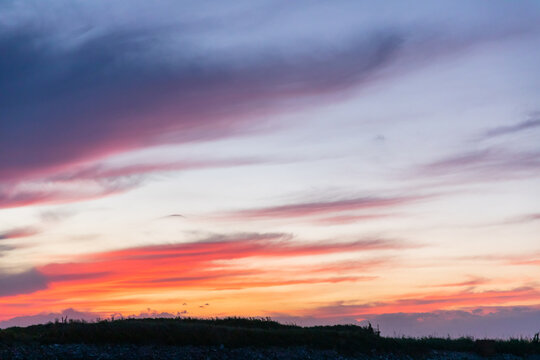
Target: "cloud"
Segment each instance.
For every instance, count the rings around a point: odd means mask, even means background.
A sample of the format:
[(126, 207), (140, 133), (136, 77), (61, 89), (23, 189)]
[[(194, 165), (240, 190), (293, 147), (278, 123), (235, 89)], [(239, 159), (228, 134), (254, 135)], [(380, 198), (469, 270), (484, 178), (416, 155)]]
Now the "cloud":
[[(308, 285), (368, 281), (375, 279), (370, 270), (390, 260), (382, 257), (371, 260), (338, 262), (334, 255), (358, 253), (377, 253), (381, 251), (403, 249), (408, 244), (382, 239), (364, 239), (347, 242), (311, 242), (295, 240), (291, 235), (280, 233), (246, 233), (229, 235), (214, 235), (201, 241), (138, 247), (70, 257), (70, 262), (44, 264), (26, 275), (30, 280), (21, 281), (22, 275), (12, 277), (2, 285), (5, 292), (1, 294), (0, 303), (11, 311), (40, 311), (63, 305), (115, 309), (116, 303), (125, 306), (128, 300), (142, 307), (146, 301), (132, 297), (125, 299), (125, 294), (166, 294), (170, 291), (179, 289), (212, 291), (239, 290), (297, 285)], [(297, 262), (300, 257), (320, 257), (316, 263)], [(21, 310), (17, 304), (28, 304)], [(23, 288), (19, 287), (21, 283), (28, 284)], [(40, 290), (39, 295), (30, 292)], [(250, 265), (246, 266), (246, 258)]]
[(540, 220), (540, 213), (530, 213), (532, 214), (527, 214), (519, 216), (497, 223), (498, 225), (517, 224), (524, 224), (534, 222), (536, 222)]
[(474, 277), (469, 280), (464, 280), (466, 281), (448, 283), (436, 285), (434, 286), (439, 287), (462, 287), (464, 286), (471, 287), (479, 285), (483, 285), (489, 283), (490, 279), (478, 277)]
[(39, 232), (38, 230), (32, 227), (23, 227), (19, 228), (15, 228), (7, 231), (1, 232), (0, 233), (0, 240), (11, 239), (21, 238), (25, 237), (29, 237), (38, 234)]
[(97, 260), (114, 259), (137, 260), (142, 259), (157, 260), (171, 258), (188, 258), (209, 260), (216, 259), (232, 259), (256, 256), (261, 257), (277, 257), (308, 256), (355, 251), (368, 251), (377, 250), (400, 249), (409, 245), (391, 240), (376, 238), (344, 242), (333, 242), (329, 241), (321, 242), (303, 242), (293, 239), (292, 235), (284, 233), (241, 233), (232, 235), (214, 235), (202, 241), (186, 243), (161, 245), (127, 249), (106, 253), (100, 253), (88, 256), (88, 258)]
[(382, 335), (388, 336), (403, 335), (420, 337), (425, 336), (438, 336), (443, 337), (450, 336), (455, 338), (463, 336), (472, 336), (478, 338), (508, 338), (531, 337), (538, 332), (538, 324), (540, 320), (540, 309), (531, 307), (501, 307), (492, 309), (488, 308), (478, 308), (466, 311), (460, 310), (413, 313), (393, 313), (370, 316), (359, 324), (367, 324), (368, 321), (380, 328)]
[(478, 262), (482, 261), (489, 262), (494, 262), (499, 263), (504, 265), (525, 266), (536, 266), (540, 265), (540, 252), (536, 252), (532, 251), (534, 252), (530, 252), (519, 254), (499, 254), (487, 255), (465, 256), (459, 258), (456, 260), (462, 260)]
[(337, 225), (348, 224), (366, 221), (375, 220), (391, 217), (396, 215), (384, 214), (368, 214), (364, 215), (340, 215), (314, 219), (314, 224), (325, 225)]
[(178, 219), (178, 218), (182, 219), (187, 218), (184, 215), (180, 214), (171, 214), (169, 215), (164, 216), (159, 218), (162, 219), (169, 219), (173, 218), (174, 219)]
[(14, 295), (32, 293), (36, 291), (46, 289), (48, 285), (47, 277), (35, 268), (23, 272), (15, 273), (0, 273), (0, 297), (10, 296)]
[(71, 209), (64, 209), (60, 210), (56, 209), (57, 210), (49, 210), (40, 212), (39, 215), (40, 219), (45, 223), (57, 223), (64, 220), (77, 214), (77, 212)]
[[(202, 54), (184, 45), (182, 55), (150, 56), (161, 49), (156, 47), (169, 35), (156, 31), (118, 31), (104, 34), (64, 49), (52, 48), (42, 33), (32, 30), (5, 32), (0, 39), (0, 50), (8, 55), (0, 63), (1, 83), (0, 92), (8, 94), (0, 100), (4, 113), (0, 138), (0, 178), (7, 180), (41, 176), (86, 161), (95, 160), (130, 150), (161, 144), (209, 140), (238, 135), (258, 125), (246, 120), (245, 115), (268, 110), (289, 99), (330, 93), (348, 88), (364, 81), (395, 57), (401, 45), (401, 35), (388, 31), (359, 40), (343, 50), (320, 49), (326, 56), (289, 59), (283, 56), (263, 54)], [(244, 60), (240, 67), (230, 60), (230, 56)]]
[(390, 313), (400, 313), (425, 312), (454, 309), (464, 309), (482, 306), (502, 306), (519, 302), (523, 303), (538, 302), (540, 299), (540, 291), (533, 287), (520, 287), (518, 288), (503, 290), (495, 290), (475, 291), (471, 288), (461, 291), (448, 292), (440, 291), (436, 293), (412, 294), (403, 294), (394, 300), (380, 302), (353, 304), (347, 304), (340, 302), (315, 309), (309, 310), (311, 316), (322, 318), (331, 318), (336, 317), (361, 319), (372, 315)]
[(162, 163), (156, 162), (144, 164), (118, 165), (113, 166), (102, 163), (74, 167), (57, 174), (47, 179), (50, 181), (65, 181), (88, 180), (101, 180), (114, 179), (144, 175), (149, 173), (175, 171), (181, 171), (199, 169), (228, 167), (237, 166), (259, 164), (266, 162), (264, 159), (245, 158), (243, 159), (222, 159), (194, 161), (178, 161), (166, 163)]
[[(204, 20), (170, 16), (170, 8), (157, 7), (141, 22), (128, 18), (134, 9), (120, 6), (127, 19), (103, 18), (100, 4), (75, 6), (65, 4), (53, 12), (39, 12), (36, 6), (5, 6), (4, 19), (0, 24), (0, 52), (6, 54), (0, 61), (0, 105), (3, 110), (0, 125), (0, 208), (72, 202), (99, 198), (129, 190), (141, 184), (143, 175), (150, 172), (179, 170), (196, 167), (229, 165), (195, 163), (145, 164), (111, 167), (103, 164), (111, 156), (164, 144), (185, 144), (248, 135), (273, 126), (258, 120), (263, 116), (333, 100), (346, 92), (424, 65), (440, 57), (458, 53), (484, 42), (535, 30), (537, 26), (524, 17), (518, 27), (510, 22), (482, 31), (464, 27), (456, 31), (382, 24), (360, 31), (355, 27), (337, 43), (323, 37), (300, 48), (293, 32), (281, 42), (228, 44), (234, 36), (216, 46), (210, 39), (227, 33), (225, 25), (237, 28), (240, 17), (227, 11), (219, 15), (205, 14)], [(267, 19), (268, 9), (247, 11)], [(34, 186), (30, 189), (12, 189), (23, 183)], [(277, 17), (282, 11), (272, 11)]]
[(0, 244), (0, 257), (4, 256), (4, 253), (14, 250), (18, 248), (16, 246)]
[[(374, 197), (376, 196), (346, 198), (335, 200), (293, 203), (291, 204), (244, 210), (230, 212), (224, 215), (225, 218), (241, 219), (266, 219), (293, 218), (323, 215), (349, 211), (369, 210), (391, 208), (405, 205), (421, 201), (430, 196), (416, 196)], [(363, 219), (361, 215), (347, 216), (349, 215), (324, 218), (320, 221), (335, 223), (355, 221)], [(368, 217), (375, 217), (384, 215), (370, 215)]]
[(473, 151), (459, 154), (452, 156), (424, 165), (417, 169), (418, 173), (424, 176), (435, 177), (443, 177), (454, 180), (465, 181), (494, 181), (537, 176), (540, 168), (540, 152), (536, 151), (525, 152), (523, 151), (518, 152), (499, 149), (486, 149), (488, 150)]
[(483, 139), (488, 139), (492, 138), (531, 130), (535, 130), (536, 128), (540, 127), (540, 119), (537, 114), (536, 116), (529, 119), (520, 123), (512, 125), (495, 127), (487, 130), (481, 137)]
[[(5, 7), (6, 19), (1, 23), (0, 50), (4, 55), (0, 61), (0, 106), (2, 110), (0, 141), (0, 177), (5, 181), (19, 181), (48, 176), (82, 163), (99, 161), (112, 155), (162, 144), (199, 142), (248, 134), (264, 126), (257, 120), (263, 114), (286, 111), (294, 107), (310, 105), (357, 87), (424, 65), (442, 56), (459, 53), (474, 45), (535, 30), (537, 24), (524, 16), (518, 26), (510, 21), (478, 31), (478, 27), (459, 27), (456, 31), (426, 26), (400, 26), (384, 23), (361, 30), (354, 27), (336, 43), (323, 37), (299, 48), (300, 38), (292, 32), (281, 43), (243, 43), (233, 46), (234, 35), (224, 39), (226, 24), (236, 26), (239, 16), (205, 14), (204, 21), (170, 17), (170, 7), (156, 7), (143, 23), (139, 21), (141, 14), (131, 18), (133, 9), (122, 9), (128, 18), (123, 22), (103, 16), (100, 5), (59, 6), (60, 11), (39, 13), (36, 6)], [(208, 39), (222, 38), (218, 46)], [(268, 17), (266, 8), (258, 17)]]
[(11, 185), (0, 186), (0, 208), (10, 208), (36, 205), (59, 204), (90, 200), (125, 192), (142, 185), (151, 173), (228, 167), (250, 165), (264, 163), (268, 160), (248, 158), (240, 159), (225, 159), (178, 161), (166, 163), (145, 163), (126, 165), (116, 165), (104, 163), (94, 163), (77, 166), (63, 170), (47, 178), (29, 182), (21, 182)]
[(63, 204), (78, 201), (96, 199), (115, 194), (127, 191), (134, 188), (140, 184), (142, 179), (122, 178), (116, 179), (109, 179), (101, 181), (74, 182), (25, 183), (21, 183), (14, 186), (0, 186), (0, 209), (5, 208), (11, 208), (38, 205)]

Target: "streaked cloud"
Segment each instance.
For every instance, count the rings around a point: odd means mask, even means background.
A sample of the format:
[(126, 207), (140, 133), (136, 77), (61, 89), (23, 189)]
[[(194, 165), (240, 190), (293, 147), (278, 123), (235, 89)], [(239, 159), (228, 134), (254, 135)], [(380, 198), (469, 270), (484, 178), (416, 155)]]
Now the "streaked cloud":
[(338, 225), (349, 224), (366, 221), (383, 219), (391, 217), (396, 216), (391, 214), (367, 214), (363, 215), (339, 215), (326, 217), (317, 219), (313, 221), (314, 224), (327, 225)]
[(454, 155), (427, 164), (422, 166), (418, 169), (418, 173), (423, 176), (440, 177), (464, 181), (488, 181), (505, 180), (526, 177), (531, 177), (539, 174), (540, 164), (540, 151), (512, 151), (500, 149), (488, 149), (486, 150), (472, 151)]
[(536, 114), (527, 120), (513, 125), (501, 126), (489, 129), (482, 135), (482, 138), (487, 139), (507, 135), (528, 131), (534, 130), (540, 127), (540, 114)]
[(30, 227), (19, 227), (21, 228), (16, 228), (5, 231), (0, 231), (0, 240), (10, 239), (23, 238), (32, 236), (40, 232), (36, 228)]
[[(351, 43), (349, 48), (332, 52), (329, 48), (324, 57), (308, 57), (293, 60), (276, 56), (255, 55), (256, 61), (245, 61), (241, 68), (232, 63), (216, 62), (211, 54), (202, 59), (187, 47), (184, 55), (171, 64), (157, 57), (149, 60), (140, 54), (155, 51), (155, 38), (164, 35), (157, 32), (142, 33), (128, 31), (105, 34), (63, 51), (47, 47), (42, 34), (36, 31), (20, 31), (5, 34), (0, 40), (2, 49), (10, 56), (2, 61), (3, 84), (10, 87), (9, 96), (0, 100), (5, 110), (7, 137), (0, 139), (0, 176), (4, 179), (18, 179), (49, 173), (84, 161), (95, 160), (125, 151), (158, 144), (191, 142), (222, 138), (237, 135), (257, 125), (247, 121), (244, 115), (268, 109), (294, 94), (295, 98), (335, 92), (364, 81), (395, 57), (401, 43), (399, 34), (388, 31)], [(30, 156), (38, 146), (41, 150), (39, 159)], [(86, 97), (90, 91), (93, 95), (91, 101)], [(47, 114), (46, 120), (39, 114)]]
[[(5, 291), (1, 296), (0, 302), (7, 308), (18, 309), (17, 304), (31, 302), (34, 310), (60, 305), (66, 301), (73, 301), (86, 308), (96, 307), (114, 309), (116, 303), (126, 306), (129, 302), (122, 301), (123, 294), (130, 293), (144, 294), (166, 293), (175, 289), (206, 291), (245, 290), (288, 286), (367, 282), (377, 278), (369, 270), (385, 265), (391, 258), (380, 255), (363, 261), (337, 261), (331, 256), (355, 253), (366, 254), (406, 248), (409, 244), (383, 239), (365, 239), (349, 242), (310, 242), (294, 239), (291, 235), (282, 233), (245, 233), (229, 235), (215, 235), (202, 241), (183, 243), (147, 246), (68, 257), (71, 261), (46, 264), (28, 272), (6, 276), (4, 280)], [(321, 257), (317, 263), (295, 264), (295, 260), (314, 256)], [(246, 268), (245, 260), (253, 264)], [(282, 261), (289, 261), (290, 265), (284, 266)], [(135, 304), (141, 300), (131, 299)]]
[(114, 165), (102, 163), (95, 163), (79, 166), (61, 171), (50, 177), (28, 182), (23, 182), (13, 185), (0, 186), (0, 208), (9, 208), (53, 204), (62, 204), (96, 199), (133, 190), (143, 184), (149, 175), (156, 173), (191, 171), (199, 169), (220, 168), (260, 164), (267, 163), (265, 159), (245, 159), (223, 159), (195, 161), (180, 161), (164, 163), (154, 163), (123, 165)]
[(132, 189), (136, 187), (140, 184), (140, 179), (123, 178), (106, 181), (91, 181), (83, 183), (45, 183), (47, 184), (40, 183), (18, 184), (18, 185), (0, 188), (0, 209), (20, 207), (70, 203), (79, 201), (95, 199), (124, 192)]
[(402, 294), (399, 299), (392, 301), (357, 304), (352, 304), (338, 303), (333, 305), (329, 305), (310, 312), (313, 316), (323, 317), (334, 317), (336, 316), (361, 318), (370, 314), (394, 313), (403, 312), (403, 313), (433, 311), (439, 310), (461, 308), (468, 308), (482, 306), (502, 306), (516, 302), (525, 303), (538, 302), (540, 299), (540, 291), (533, 287), (519, 287), (514, 289), (504, 290), (493, 290), (475, 291), (472, 289), (454, 292), (439, 292), (431, 294), (417, 294), (415, 297), (411, 294)]
[(437, 285), (434, 286), (438, 287), (473, 287), (475, 286), (487, 284), (491, 282), (491, 280), (486, 278), (478, 277), (474, 277), (469, 280), (467, 280), (459, 282), (446, 283)]
[[(350, 211), (372, 210), (392, 208), (407, 205), (425, 200), (433, 196), (423, 195), (413, 195), (409, 196), (380, 197), (376, 196), (354, 197), (346, 197), (335, 200), (325, 200), (309, 202), (301, 202), (260, 208), (235, 211), (224, 214), (225, 218), (242, 219), (267, 219), (294, 218), (333, 214)], [(322, 222), (329, 221), (335, 223), (361, 220), (362, 215), (344, 215), (345, 217), (338, 216), (323, 218)], [(367, 217), (376, 217), (385, 215), (368, 214)]]

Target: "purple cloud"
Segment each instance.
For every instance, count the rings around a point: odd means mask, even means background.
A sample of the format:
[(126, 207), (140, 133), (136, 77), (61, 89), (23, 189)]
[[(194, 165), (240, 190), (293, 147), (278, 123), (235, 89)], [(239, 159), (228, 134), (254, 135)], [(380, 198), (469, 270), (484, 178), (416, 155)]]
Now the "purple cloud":
[(382, 336), (391, 336), (402, 335), (419, 337), (428, 336), (453, 337), (472, 336), (476, 338), (506, 338), (531, 337), (540, 330), (538, 326), (540, 322), (540, 309), (528, 307), (502, 307), (498, 308), (478, 308), (467, 311), (460, 310), (450, 311), (439, 311), (420, 313), (396, 313), (368, 316), (366, 320), (359, 322), (366, 325), (368, 321), (380, 328)]
[[(83, 30), (48, 29), (43, 25), (6, 26), (0, 38), (0, 85), (2, 116), (0, 120), (0, 177), (5, 181), (47, 176), (78, 164), (97, 161), (111, 155), (161, 144), (184, 143), (224, 138), (252, 132), (260, 126), (256, 119), (259, 115), (309, 104), (360, 85), (364, 85), (407, 69), (421, 66), (441, 56), (457, 53), (480, 43), (533, 30), (536, 25), (524, 20), (519, 26), (509, 24), (486, 31), (461, 30), (456, 33), (420, 27), (403, 28), (384, 26), (366, 32), (351, 34), (338, 46), (321, 42), (300, 52), (268, 46), (224, 48), (218, 51), (199, 47), (178, 31), (190, 32), (189, 26), (165, 26), (142, 24), (136, 27), (104, 28), (91, 24)], [(214, 24), (213, 30), (219, 30), (219, 24)]]
[(162, 33), (149, 31), (143, 35), (137, 31), (110, 33), (61, 51), (47, 46), (38, 32), (20, 31), (6, 34), (0, 38), (0, 48), (5, 55), (0, 63), (0, 91), (5, 95), (0, 100), (3, 111), (0, 138), (0, 178), (5, 179), (20, 179), (58, 171), (68, 166), (137, 148), (168, 143), (181, 143), (222, 138), (245, 132), (258, 125), (246, 120), (245, 115), (268, 110), (292, 97), (303, 97), (335, 92), (365, 81), (397, 55), (401, 45), (401, 34), (389, 31), (365, 38), (340, 51), (320, 49), (325, 55), (293, 59), (265, 54), (230, 54), (243, 59), (243, 66), (238, 66), (223, 54), (221, 62), (212, 53), (201, 59), (194, 49), (186, 47), (183, 56), (174, 56), (166, 63), (160, 58), (149, 59), (144, 55), (158, 50), (155, 39), (168, 36)]
[(0, 297), (13, 295), (30, 293), (47, 288), (48, 282), (46, 276), (35, 269), (31, 269), (26, 271), (17, 273), (0, 273)]

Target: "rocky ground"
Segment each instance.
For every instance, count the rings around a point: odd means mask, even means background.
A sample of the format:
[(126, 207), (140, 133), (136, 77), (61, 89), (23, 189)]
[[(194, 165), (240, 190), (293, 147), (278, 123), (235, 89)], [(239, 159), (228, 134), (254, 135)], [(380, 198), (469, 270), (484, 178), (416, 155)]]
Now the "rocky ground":
[[(424, 356), (417, 356), (390, 354), (377, 354), (367, 355), (361, 354), (353, 356), (341, 355), (333, 351), (311, 349), (302, 347), (282, 348), (242, 348), (230, 349), (222, 347), (165, 346), (115, 345), (87, 345), (83, 344), (49, 345), (0, 345), (0, 360), (16, 360), (53, 359), (58, 360), (71, 359), (75, 360), (92, 359), (124, 359), (129, 360), (133, 359), (150, 360), (172, 359), (215, 360), (219, 359), (234, 360), (284, 360), (288, 359), (295, 360), (305, 359), (316, 360), (350, 360), (354, 359), (363, 360), (396, 360), (405, 359), (409, 360), (418, 359), (478, 360), (487, 359), (475, 354), (451, 352), (433, 352)], [(498, 355), (489, 359), (497, 360), (516, 360), (521, 359), (540, 360), (540, 355), (523, 358), (510, 355)]]

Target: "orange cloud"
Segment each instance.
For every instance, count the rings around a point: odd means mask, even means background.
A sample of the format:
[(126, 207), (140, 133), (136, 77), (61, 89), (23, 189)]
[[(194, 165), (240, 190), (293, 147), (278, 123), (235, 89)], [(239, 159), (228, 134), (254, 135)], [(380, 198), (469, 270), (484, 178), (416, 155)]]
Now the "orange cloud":
[[(216, 236), (200, 242), (147, 246), (85, 255), (73, 257), (70, 262), (48, 264), (35, 269), (47, 280), (47, 288), (30, 294), (11, 294), (0, 299), (0, 305), (13, 308), (0, 316), (14, 313), (13, 307), (26, 314), (30, 311), (56, 310), (68, 306), (89, 309), (106, 307), (114, 311), (116, 306), (126, 306), (131, 303), (141, 308), (147, 305), (147, 296), (167, 297), (170, 292), (181, 290), (216, 290), (247, 289), (291, 285), (351, 282), (371, 280), (373, 276), (365, 275), (370, 266), (377, 266), (382, 260), (354, 265), (348, 262), (343, 263), (343, 272), (337, 271), (341, 263), (335, 262), (326, 268), (320, 263), (302, 266), (295, 265), (288, 269), (282, 265), (278, 271), (267, 267), (269, 261), (284, 260), (308, 256), (321, 256), (348, 253), (402, 248), (403, 244), (381, 239), (371, 239), (337, 243), (319, 242), (314, 243), (294, 241), (290, 235), (278, 233), (270, 234), (241, 234), (234, 236)], [(246, 269), (237, 261), (252, 257), (251, 264), (265, 263)]]

